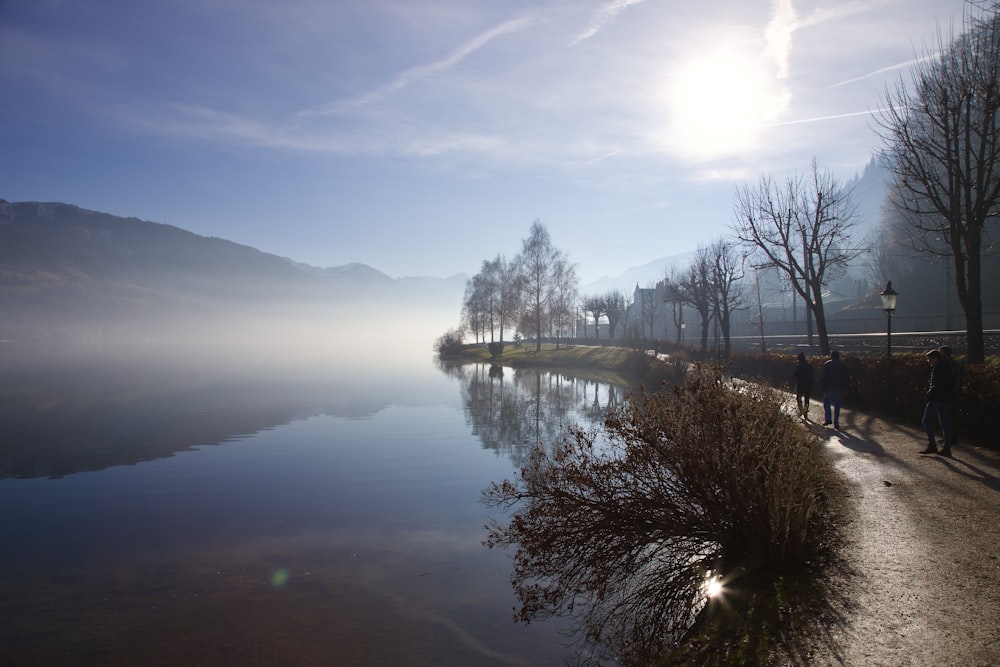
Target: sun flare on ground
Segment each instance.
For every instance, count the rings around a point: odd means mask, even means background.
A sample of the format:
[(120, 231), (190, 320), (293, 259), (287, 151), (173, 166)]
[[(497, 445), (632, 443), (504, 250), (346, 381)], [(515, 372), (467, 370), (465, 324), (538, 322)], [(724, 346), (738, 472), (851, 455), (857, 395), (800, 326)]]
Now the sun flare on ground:
[(663, 96), (669, 119), (669, 129), (665, 149), (688, 158), (705, 159), (737, 154), (752, 148), (759, 143), (765, 126), (776, 121), (788, 105), (789, 97), (775, 73), (775, 68), (760, 54), (744, 49), (722, 47), (704, 50), (678, 62), (669, 75)]

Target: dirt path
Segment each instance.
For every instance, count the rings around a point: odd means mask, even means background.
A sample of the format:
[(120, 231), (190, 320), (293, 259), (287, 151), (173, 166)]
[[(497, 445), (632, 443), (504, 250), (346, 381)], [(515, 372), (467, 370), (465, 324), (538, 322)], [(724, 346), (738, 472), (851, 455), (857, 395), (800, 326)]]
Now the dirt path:
[[(954, 449), (954, 459), (919, 454), (926, 441), (915, 419), (912, 427), (898, 425), (845, 409), (841, 415), (842, 431), (814, 426), (824, 441), (824, 450), (847, 479), (851, 516), (846, 530), (848, 566), (853, 571), (837, 589), (833, 618), (819, 642), (809, 664), (859, 666), (975, 666), (1000, 665), (1000, 456), (991, 451), (960, 445)], [(822, 422), (822, 407), (813, 403), (810, 418)]]

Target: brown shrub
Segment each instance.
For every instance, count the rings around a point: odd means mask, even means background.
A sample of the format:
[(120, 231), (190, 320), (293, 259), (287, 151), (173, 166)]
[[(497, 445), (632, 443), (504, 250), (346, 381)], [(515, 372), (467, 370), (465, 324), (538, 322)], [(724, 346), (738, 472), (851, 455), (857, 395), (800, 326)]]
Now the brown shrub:
[(516, 547), (512, 582), (521, 606), (516, 618), (525, 622), (560, 614), (575, 619), (577, 634), (593, 649), (627, 664), (637, 664), (667, 654), (688, 631), (705, 601), (703, 586), (709, 572), (721, 575), (732, 592), (744, 587), (768, 590), (778, 578), (809, 570), (830, 543), (829, 490), (834, 483), (830, 468), (813, 445), (815, 440), (782, 410), (783, 397), (765, 386), (726, 383), (720, 368), (693, 369), (681, 387), (630, 396), (622, 409), (610, 415), (600, 431), (573, 431), (551, 451), (538, 447), (517, 480), (493, 484), (483, 493), (487, 502), (513, 511), (507, 523), (493, 522), (486, 543), (489, 547)]

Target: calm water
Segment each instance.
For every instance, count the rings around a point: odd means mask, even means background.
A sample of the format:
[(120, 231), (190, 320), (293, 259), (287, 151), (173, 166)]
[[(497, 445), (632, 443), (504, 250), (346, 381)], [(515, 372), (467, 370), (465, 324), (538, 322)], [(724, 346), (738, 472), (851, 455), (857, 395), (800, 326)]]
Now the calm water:
[(439, 367), (428, 353), (406, 359), (268, 363), (251, 353), (200, 357), (143, 347), (112, 356), (104, 349), (57, 361), (5, 347), (0, 355), (0, 664), (151, 664), (554, 665), (573, 655), (555, 621), (526, 627), (513, 623), (509, 553), (491, 551), (480, 545), (492, 510), (480, 504), (480, 492), (490, 481), (510, 477), (535, 441), (552, 442), (569, 423), (587, 422), (621, 399), (623, 389), (548, 373), (491, 369), (487, 366)]

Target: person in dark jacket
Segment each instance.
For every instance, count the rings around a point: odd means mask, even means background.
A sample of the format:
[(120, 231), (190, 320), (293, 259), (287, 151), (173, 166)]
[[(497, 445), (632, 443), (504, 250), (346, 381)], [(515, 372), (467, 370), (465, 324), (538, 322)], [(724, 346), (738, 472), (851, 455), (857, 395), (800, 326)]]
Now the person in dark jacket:
[[(926, 354), (927, 360), (931, 367), (931, 372), (926, 397), (927, 402), (925, 408), (922, 421), (928, 440), (927, 448), (922, 450), (921, 454), (938, 454), (948, 457), (952, 457), (951, 448), (952, 441), (951, 420), (951, 404), (953, 396), (953, 380), (950, 368), (943, 358), (939, 351), (935, 349)], [(935, 432), (937, 423), (941, 426), (944, 438), (942, 450), (938, 450)]]
[(830, 359), (825, 362), (821, 374), (821, 388), (823, 392), (824, 415), (825, 419), (823, 425), (828, 426), (832, 423), (835, 429), (840, 429), (839, 422), (839, 417), (844, 390), (847, 384), (847, 368), (840, 360), (839, 351), (835, 350), (831, 352)]
[(963, 371), (962, 364), (952, 356), (952, 348), (949, 346), (941, 346), (939, 349), (941, 356), (942, 363), (947, 364), (952, 376), (952, 398), (950, 411), (952, 436), (951, 445), (953, 446), (959, 443), (958, 432), (958, 418), (960, 410), (960, 399), (963, 375)]
[(794, 372), (794, 376), (796, 383), (796, 399), (799, 415), (804, 419), (808, 420), (808, 414), (810, 398), (812, 392), (814, 375), (812, 366), (808, 361), (803, 353), (799, 352), (797, 359), (797, 363)]

